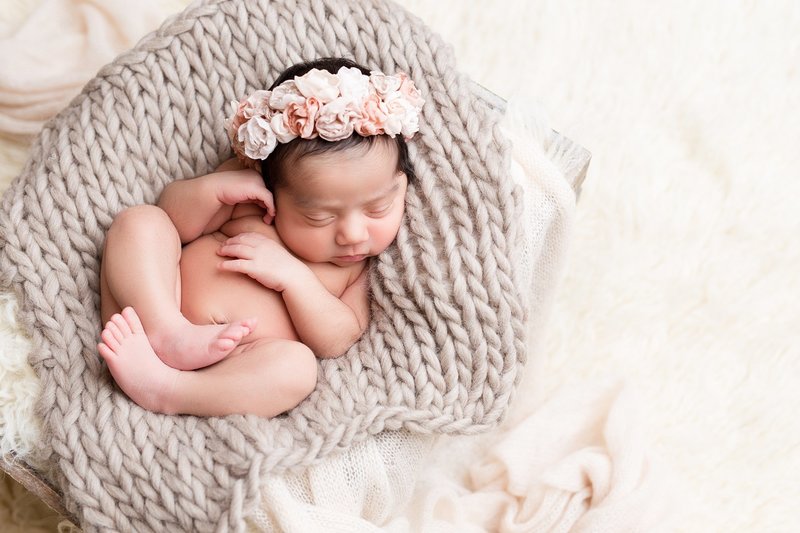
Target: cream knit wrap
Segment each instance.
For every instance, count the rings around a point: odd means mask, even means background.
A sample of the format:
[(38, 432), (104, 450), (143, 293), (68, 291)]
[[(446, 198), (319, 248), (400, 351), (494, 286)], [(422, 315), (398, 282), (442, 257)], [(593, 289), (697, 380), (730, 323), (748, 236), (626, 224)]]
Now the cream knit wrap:
[[(456, 70), (451, 49), (414, 16), (384, 0), (291, 0), (243, 2), (220, 0), (196, 3), (100, 72), (66, 110), (47, 123), (33, 146), (28, 164), (3, 198), (0, 214), (2, 287), (14, 289), (21, 304), (21, 319), (35, 340), (32, 362), (44, 386), (39, 408), (46, 422), (57, 484), (65, 494), (66, 505), (87, 530), (168, 531), (241, 530), (244, 516), (255, 506), (262, 476), (307, 464), (383, 430), (400, 428), (417, 432), (466, 433), (484, 431), (496, 425), (505, 413), (524, 359), (524, 305), (512, 260), (521, 239), (521, 192), (508, 177), (508, 144), (499, 131), (500, 115), (471, 93), (469, 80)], [(409, 145), (419, 180), (408, 188), (406, 217), (395, 245), (377, 259), (371, 276), (372, 320), (366, 335), (343, 357), (322, 362), (318, 389), (289, 415), (269, 420), (248, 416), (205, 418), (151, 414), (131, 402), (115, 386), (95, 350), (100, 327), (98, 266), (105, 232), (117, 212), (134, 204), (153, 203), (167, 182), (206, 173), (232, 154), (223, 124), (228, 102), (268, 85), (287, 65), (322, 56), (347, 56), (373, 69), (406, 71), (426, 97), (420, 132)]]

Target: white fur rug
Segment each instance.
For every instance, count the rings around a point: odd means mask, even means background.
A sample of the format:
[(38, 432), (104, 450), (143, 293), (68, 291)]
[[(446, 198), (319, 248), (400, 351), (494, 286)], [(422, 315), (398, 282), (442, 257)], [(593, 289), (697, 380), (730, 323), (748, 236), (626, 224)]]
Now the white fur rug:
[[(403, 2), (452, 42), (465, 70), (489, 89), (503, 96), (530, 97), (546, 112), (555, 128), (593, 152), (593, 162), (579, 202), (570, 261), (544, 342), (545, 355), (532, 363), (531, 379), (516, 401), (533, 410), (566, 386), (579, 387), (605, 380), (627, 382), (637, 389), (643, 431), (694, 505), (679, 509), (676, 531), (797, 531), (800, 521), (800, 418), (796, 413), (800, 400), (800, 155), (796, 145), (800, 136), (800, 4), (792, 0), (756, 3), (743, 0), (620, 2), (510, 0), (489, 11), (479, 0), (411, 0)], [(3, 185), (20, 169), (25, 146), (4, 141), (0, 146), (0, 173)], [(14, 524), (11, 511), (0, 500), (0, 519)], [(0, 358), (9, 359), (9, 345), (3, 344)]]

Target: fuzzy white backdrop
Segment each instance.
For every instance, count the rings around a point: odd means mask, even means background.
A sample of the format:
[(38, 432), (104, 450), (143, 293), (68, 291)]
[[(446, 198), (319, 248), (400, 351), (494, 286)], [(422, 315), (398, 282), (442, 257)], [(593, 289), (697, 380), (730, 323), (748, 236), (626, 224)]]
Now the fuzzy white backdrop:
[[(800, 107), (800, 4), (794, 1), (618, 1), (614, 2), (514, 0), (489, 4), (475, 0), (402, 1), (452, 43), (463, 68), (478, 81), (501, 96), (527, 98), (548, 116), (553, 127), (593, 152), (593, 162), (579, 202), (569, 263), (543, 343), (544, 349), (516, 401), (535, 409), (563, 388), (616, 379), (636, 386), (645, 434), (694, 505), (679, 509), (675, 528), (680, 531), (787, 532), (800, 530), (800, 316)], [(19, 169), (20, 145), (3, 146), (3, 184)]]

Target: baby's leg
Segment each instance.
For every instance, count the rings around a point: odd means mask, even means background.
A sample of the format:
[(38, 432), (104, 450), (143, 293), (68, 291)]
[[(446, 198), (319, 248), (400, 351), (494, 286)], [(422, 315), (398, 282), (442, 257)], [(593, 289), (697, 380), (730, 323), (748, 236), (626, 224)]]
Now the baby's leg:
[(102, 335), (103, 342), (98, 348), (120, 388), (135, 402), (148, 410), (170, 414), (188, 414), (202, 416), (222, 416), (230, 414), (253, 414), (266, 417), (275, 416), (297, 405), (311, 393), (317, 382), (317, 363), (313, 352), (300, 342), (276, 339), (260, 339), (241, 347), (240, 351), (210, 367), (194, 371), (181, 371), (165, 365), (154, 352), (133, 309), (127, 307), (122, 313), (114, 315)]
[(255, 326), (255, 318), (222, 325), (194, 325), (180, 313), (180, 291), (179, 264), (181, 252), (181, 242), (174, 225), (165, 212), (156, 206), (144, 205), (130, 208), (117, 215), (107, 234), (101, 269), (101, 312), (104, 322), (124, 307), (133, 306), (141, 318), (153, 349), (166, 364), (179, 369), (193, 369), (208, 366), (226, 357)]

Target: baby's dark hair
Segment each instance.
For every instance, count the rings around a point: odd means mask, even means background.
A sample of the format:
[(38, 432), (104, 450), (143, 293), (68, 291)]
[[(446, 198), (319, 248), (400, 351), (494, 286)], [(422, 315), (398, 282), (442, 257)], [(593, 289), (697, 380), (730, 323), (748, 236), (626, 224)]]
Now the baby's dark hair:
[[(387, 135), (361, 136), (355, 132), (347, 138), (337, 141), (328, 141), (318, 137), (314, 139), (297, 138), (285, 144), (278, 144), (269, 156), (261, 162), (261, 174), (267, 188), (273, 192), (285, 182), (284, 163), (291, 161), (297, 161), (305, 156), (339, 151), (362, 145), (365, 150), (369, 150), (376, 142), (396, 143), (398, 155), (397, 170), (404, 172), (410, 183), (416, 178), (409, 154), (407, 145), (401, 134), (392, 138)], [(272, 90), (283, 82), (305, 74), (313, 69), (323, 70), (336, 74), (341, 67), (356, 68), (369, 77), (370, 70), (346, 58), (327, 57), (293, 65), (282, 72), (269, 89)]]

